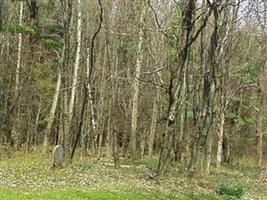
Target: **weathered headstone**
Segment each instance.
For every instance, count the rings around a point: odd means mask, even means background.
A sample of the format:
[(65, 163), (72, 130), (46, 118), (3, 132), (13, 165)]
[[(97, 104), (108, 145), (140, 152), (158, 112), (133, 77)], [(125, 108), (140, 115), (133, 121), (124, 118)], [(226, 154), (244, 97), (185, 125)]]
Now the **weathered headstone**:
[(61, 167), (63, 163), (64, 157), (64, 150), (62, 146), (63, 145), (56, 145), (53, 151), (52, 158), (53, 156), (53, 159), (52, 168)]

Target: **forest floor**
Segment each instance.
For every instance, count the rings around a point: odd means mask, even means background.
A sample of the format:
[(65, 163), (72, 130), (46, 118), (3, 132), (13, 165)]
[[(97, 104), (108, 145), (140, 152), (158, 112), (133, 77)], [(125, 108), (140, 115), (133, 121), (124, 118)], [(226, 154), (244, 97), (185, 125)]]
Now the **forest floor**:
[(219, 197), (216, 192), (219, 184), (224, 183), (242, 186), (245, 190), (244, 200), (267, 200), (267, 184), (261, 184), (257, 183), (260, 173), (260, 169), (253, 167), (230, 167), (224, 166), (219, 170), (213, 169), (209, 176), (190, 177), (186, 172), (180, 171), (181, 167), (174, 163), (166, 178), (152, 178), (150, 175), (156, 167), (157, 159), (144, 159), (133, 161), (126, 159), (121, 160), (122, 167), (117, 170), (113, 168), (111, 159), (100, 159), (85, 157), (81, 158), (77, 153), (77, 159), (71, 164), (60, 169), (50, 170), (51, 161), (51, 157), (41, 154), (39, 150), (34, 153), (16, 153), (7, 159), (0, 155), (0, 200), (11, 199), (33, 199), (64, 199), (68, 200), (73, 199), (98, 199), (102, 200), (109, 199), (127, 199), (131, 200), (154, 199), (208, 200), (231, 199), (228, 197)]

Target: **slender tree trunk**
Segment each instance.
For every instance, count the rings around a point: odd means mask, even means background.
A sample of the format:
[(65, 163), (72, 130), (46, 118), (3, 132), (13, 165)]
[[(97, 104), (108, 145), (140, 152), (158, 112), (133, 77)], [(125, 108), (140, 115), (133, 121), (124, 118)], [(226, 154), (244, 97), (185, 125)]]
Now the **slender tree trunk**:
[[(185, 161), (185, 154), (186, 148), (185, 150), (186, 145), (186, 141), (185, 130), (187, 114), (187, 103), (186, 105), (187, 97), (183, 103), (182, 102), (181, 108), (180, 127), (180, 134), (177, 138), (175, 150), (176, 152), (176, 161), (181, 161), (179, 162)], [(187, 87), (188, 89), (187, 82), (188, 82), (187, 77), (187, 66), (188, 64), (186, 62), (185, 66), (183, 78), (183, 82), (181, 94), (182, 97), (186, 96), (187, 92)]]
[[(113, 156), (117, 154), (117, 150), (115, 146), (117, 146), (117, 139), (116, 141), (117, 136), (114, 136), (114, 134), (118, 134), (114, 132), (114, 127), (116, 115), (114, 107), (117, 105), (115, 105), (116, 101), (116, 93), (118, 88), (117, 87), (117, 71), (119, 59), (118, 56), (116, 57), (115, 66), (111, 73), (112, 73), (113, 80), (112, 81), (112, 98), (110, 99), (108, 123), (107, 137), (106, 140), (107, 156), (112, 156), (113, 153)], [(117, 167), (117, 159), (114, 158), (114, 163), (116, 169)]]
[(266, 106), (267, 102), (266, 100), (267, 94), (266, 96), (267, 85), (266, 87), (267, 81), (267, 61), (265, 61), (264, 64), (261, 76), (259, 81), (259, 85), (258, 100), (259, 109), (258, 110), (257, 131), (257, 144), (258, 162), (258, 166), (261, 167), (262, 167), (263, 157), (263, 137), (266, 125), (265, 127), (263, 124), (263, 119), (267, 112), (266, 110)]
[[(77, 43), (76, 55), (75, 60), (73, 78), (72, 83), (72, 87), (70, 99), (69, 104), (69, 125), (71, 126), (72, 119), (73, 115), (73, 110), (75, 98), (76, 90), (77, 86), (77, 82), (79, 66), (80, 57), (81, 41), (81, 0), (77, 0), (77, 6), (78, 12), (77, 10), (78, 15), (77, 22), (77, 39), (76, 43)], [(71, 128), (70, 126), (69, 131)]]
[(63, 105), (62, 126), (61, 124), (63, 136), (63, 143), (65, 151), (65, 156), (68, 160), (70, 158), (71, 148), (71, 137), (69, 127), (70, 127), (69, 120), (69, 65), (71, 48), (70, 45), (70, 26), (72, 15), (72, 0), (64, 0), (62, 1), (63, 5), (63, 10), (64, 32), (64, 43), (62, 52), (61, 63), (62, 82), (63, 92), (63, 96), (62, 101)]
[[(207, 175), (210, 174), (210, 169), (211, 163), (212, 151), (213, 139), (213, 135), (214, 134), (210, 133), (210, 136), (207, 137), (207, 141), (205, 152), (206, 156), (205, 154), (205, 172)], [(210, 129), (214, 130), (214, 128), (212, 128)], [(212, 126), (214, 126), (213, 124)]]
[(50, 114), (47, 120), (47, 125), (44, 136), (43, 146), (45, 151), (47, 150), (48, 142), (48, 137), (50, 133), (53, 122), (54, 122), (56, 109), (57, 107), (60, 90), (61, 84), (61, 72), (58, 73), (57, 83), (53, 99), (52, 106), (50, 112)]
[(111, 127), (112, 127), (111, 123), (112, 107), (112, 98), (109, 103), (108, 119), (107, 135), (106, 140), (106, 147), (107, 157), (111, 157), (112, 155), (112, 132)]
[(267, 99), (266, 101), (267, 95), (267, 62), (266, 58), (267, 54), (267, 48), (266, 44), (267, 40), (266, 38), (267, 22), (267, 2), (263, 0), (263, 7), (264, 11), (263, 18), (263, 24), (262, 29), (263, 35), (265, 32), (265, 36), (262, 42), (263, 45), (262, 50), (262, 56), (263, 60), (262, 65), (263, 63), (262, 71), (259, 83), (260, 89), (260, 95), (259, 99), (260, 103), (258, 125), (257, 129), (258, 135), (258, 142), (257, 146), (258, 156), (258, 166), (262, 167), (263, 153), (263, 139), (264, 133), (266, 129), (266, 125), (262, 125), (265, 124), (262, 120), (264, 115), (266, 118), (267, 112)]
[(38, 110), (36, 116), (34, 128), (33, 134), (34, 140), (33, 138), (34, 142), (35, 147), (37, 144), (37, 142), (38, 128), (40, 116), (42, 105), (42, 96), (40, 96), (38, 107)]
[(261, 167), (262, 167), (262, 155), (263, 155), (262, 151), (263, 139), (263, 117), (262, 113), (263, 113), (262, 109), (263, 103), (263, 95), (261, 90), (258, 95), (259, 101), (258, 120), (257, 118), (257, 145), (258, 161), (258, 166)]
[[(14, 100), (14, 105), (17, 104), (17, 109), (18, 107), (16, 114), (14, 122), (13, 120), (12, 135), (13, 138), (12, 138), (17, 148), (19, 144), (19, 132), (18, 134), (20, 123), (20, 107), (18, 102), (19, 96), (20, 75), (21, 67), (21, 62), (22, 44), (22, 33), (19, 33), (18, 37), (18, 41), (17, 58), (17, 63), (15, 75), (15, 81)], [(23, 3), (21, 0), (20, 4), (19, 19), (19, 25), (22, 25), (23, 15)]]
[(139, 35), (137, 53), (137, 58), (135, 71), (135, 75), (133, 85), (133, 91), (132, 110), (132, 117), (131, 126), (130, 145), (130, 151), (132, 158), (136, 158), (136, 149), (137, 131), (138, 111), (138, 105), (140, 85), (140, 81), (139, 81), (141, 73), (141, 69), (143, 60), (143, 51), (142, 53), (144, 38), (144, 33), (142, 25), (143, 24), (143, 20), (145, 13), (145, 7), (142, 3), (142, 9), (140, 17), (140, 22), (141, 26), (139, 30)]
[[(93, 100), (94, 98), (92, 90), (90, 81), (89, 81), (87, 82), (88, 98), (88, 99), (90, 107), (91, 115), (91, 120), (92, 128), (93, 134), (92, 132), (93, 138), (93, 145), (96, 151), (96, 143), (95, 139), (97, 130), (97, 121), (96, 117), (94, 101)], [(87, 49), (88, 54), (87, 55), (87, 79), (89, 80), (90, 71), (90, 60), (89, 49)]]
[(220, 67), (220, 71), (223, 76), (219, 78), (219, 87), (218, 85), (219, 90), (218, 99), (219, 103), (218, 108), (219, 106), (218, 127), (218, 133), (217, 152), (216, 167), (219, 168), (221, 164), (223, 155), (223, 148), (224, 132), (225, 116), (225, 112), (227, 108), (228, 102), (226, 99), (227, 92), (226, 88), (226, 84), (228, 81), (228, 77), (229, 71), (228, 67), (229, 63), (228, 64), (229, 54), (227, 47), (228, 48), (230, 41), (232, 35), (231, 34), (232, 25), (236, 19), (234, 13), (236, 8), (234, 8), (228, 7), (224, 9), (224, 18), (221, 23), (225, 25), (221, 27), (225, 29), (225, 34), (223, 38), (222, 37), (221, 45), (218, 51), (218, 60), (221, 60)]
[(149, 157), (151, 157), (153, 153), (154, 140), (155, 138), (157, 122), (158, 112), (158, 106), (159, 94), (159, 90), (160, 89), (156, 88), (156, 94), (154, 98), (153, 104), (152, 115), (150, 131), (148, 146), (148, 153)]
[(113, 137), (113, 155), (114, 167), (115, 169), (119, 169), (120, 168), (120, 164), (119, 155), (117, 144), (118, 146), (117, 135), (118, 135), (116, 131), (114, 129), (113, 131), (113, 135), (112, 133)]
[[(105, 121), (106, 117), (104, 112), (105, 104), (105, 95), (107, 94), (106, 89), (106, 84), (103, 84), (100, 90), (100, 103), (99, 107), (100, 113), (99, 111), (99, 116), (103, 116), (100, 118), (98, 118), (98, 125), (99, 123), (98, 130), (99, 128), (98, 134), (98, 138), (97, 151), (98, 157), (100, 157), (103, 140), (103, 136), (105, 131)], [(103, 62), (102, 66), (101, 79), (101, 83), (103, 83), (105, 82), (107, 63), (108, 55), (108, 46), (106, 46), (104, 50)]]
[(114, 168), (117, 169), (120, 167), (120, 163), (118, 147), (118, 133), (116, 125), (117, 125), (118, 117), (117, 111), (118, 99), (118, 92), (119, 88), (118, 79), (118, 71), (119, 59), (117, 55), (115, 63), (111, 71), (112, 75), (111, 84), (112, 89), (111, 92), (109, 120), (109, 127), (108, 140), (107, 148), (109, 149), (110, 153), (112, 152), (113, 156), (112, 154), (114, 164)]
[(90, 48), (87, 49), (88, 53), (87, 58), (87, 67), (86, 65), (87, 72), (86, 70), (87, 77), (86, 86), (88, 93), (88, 98), (89, 104), (91, 107), (91, 117), (93, 133), (93, 139), (92, 137), (93, 143), (93, 145), (95, 153), (98, 153), (96, 152), (97, 148), (97, 125), (96, 127), (97, 120), (95, 107), (94, 96), (92, 85), (92, 72), (94, 71), (95, 65), (95, 58), (94, 54), (95, 50), (95, 42), (97, 37), (101, 30), (103, 21), (103, 8), (102, 1), (100, 0), (98, 0), (98, 4), (100, 8), (99, 18), (99, 22), (97, 30), (94, 33), (92, 37), (91, 42)]
[[(15, 83), (15, 91), (14, 95), (16, 99), (17, 98), (19, 85), (20, 76), (21, 60), (22, 43), (22, 33), (19, 33), (18, 39), (18, 43), (17, 60), (16, 74)], [(19, 21), (19, 25), (22, 25), (23, 11), (23, 1), (21, 1), (20, 4)]]
[(217, 149), (217, 153), (216, 166), (218, 169), (220, 166), (222, 161), (223, 151), (223, 146), (224, 130), (224, 126), (225, 116), (223, 110), (222, 113), (220, 115), (220, 119), (218, 135)]

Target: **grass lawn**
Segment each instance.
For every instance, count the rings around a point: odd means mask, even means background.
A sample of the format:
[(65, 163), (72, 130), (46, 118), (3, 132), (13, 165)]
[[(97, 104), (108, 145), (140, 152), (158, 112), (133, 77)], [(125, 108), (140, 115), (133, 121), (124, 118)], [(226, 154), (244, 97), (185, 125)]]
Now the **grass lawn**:
[(185, 171), (180, 171), (178, 163), (173, 163), (168, 172), (167, 177), (162, 177), (150, 178), (149, 174), (155, 170), (157, 162), (157, 158), (147, 158), (134, 161), (126, 159), (121, 160), (122, 167), (118, 170), (114, 169), (112, 164), (112, 160), (105, 158), (99, 160), (94, 158), (86, 157), (81, 158), (78, 153), (72, 164), (66, 165), (62, 168), (54, 170), (50, 170), (51, 162), (50, 154), (44, 155), (37, 150), (26, 155), (22, 152), (17, 152), (9, 158), (2, 158), (0, 161), (0, 200), (54, 200), (90, 199), (109, 200), (118, 199), (133, 200), (154, 199), (165, 200), (169, 199), (174, 200), (227, 200), (231, 198), (223, 198), (217, 194), (218, 186), (223, 183), (240, 186), (244, 189), (245, 193), (242, 200), (267, 200), (267, 186), (265, 183), (259, 184), (257, 182), (260, 172), (258, 168), (254, 167), (246, 167), (238, 166), (234, 167), (228, 166), (222, 166), (220, 170), (212, 169), (211, 174), (207, 176), (196, 176), (192, 177)]
[(32, 192), (30, 193), (13, 191), (9, 189), (0, 189), (0, 199), (3, 200), (222, 200), (221, 198), (217, 198), (205, 195), (191, 196), (176, 197), (159, 195), (160, 194), (136, 193), (111, 192), (87, 192), (71, 190), (57, 190), (49, 192), (41, 193), (43, 192)]

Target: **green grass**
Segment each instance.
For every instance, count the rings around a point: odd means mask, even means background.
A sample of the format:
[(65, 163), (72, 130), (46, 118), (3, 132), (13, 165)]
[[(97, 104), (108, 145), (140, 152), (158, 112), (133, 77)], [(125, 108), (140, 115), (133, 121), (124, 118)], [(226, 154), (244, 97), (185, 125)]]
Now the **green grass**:
[(112, 192), (97, 192), (95, 191), (89, 192), (70, 190), (69, 191), (65, 190), (58, 190), (44, 193), (36, 192), (29, 193), (25, 192), (19, 192), (8, 189), (0, 189), (0, 199), (3, 200), (223, 200), (221, 199), (205, 195), (201, 195), (195, 196), (192, 195), (180, 197), (164, 196), (159, 194), (137, 193)]
[[(242, 185), (245, 190), (245, 194), (241, 200), (263, 200), (267, 199), (267, 185), (257, 183), (261, 170), (254, 166), (232, 166), (224, 165), (219, 170), (214, 167), (212, 167), (210, 176), (192, 176), (186, 172), (179, 171), (179, 166), (176, 162), (171, 166), (166, 177), (156, 177), (152, 179), (149, 175), (156, 168), (157, 158), (144, 158), (139, 160), (121, 159), (121, 167), (118, 171), (112, 167), (112, 159), (106, 158), (97, 159), (93, 157), (81, 157), (78, 152), (72, 164), (66, 165), (62, 168), (55, 170), (50, 170), (51, 162), (50, 150), (47, 154), (40, 153), (43, 152), (37, 149), (34, 151), (26, 154), (25, 152), (14, 152), (9, 158), (1, 157), (0, 164), (0, 200), (21, 200), (28, 199), (32, 200), (39, 199), (43, 200), (54, 199), (101, 199), (126, 199), (130, 200), (155, 199), (168, 200), (166, 199), (179, 200), (220, 200), (224, 197), (217, 194), (219, 183), (225, 183), (232, 185)], [(223, 199), (229, 199), (228, 196)]]
[(157, 159), (153, 158), (145, 158), (134, 160), (125, 158), (125, 160), (124, 158), (121, 162), (121, 164), (127, 165), (138, 166), (142, 165), (148, 167), (150, 169), (151, 169), (155, 170), (157, 166)]

